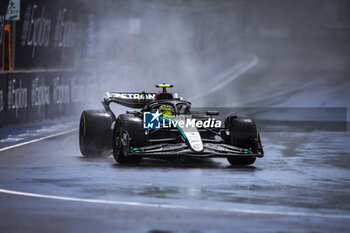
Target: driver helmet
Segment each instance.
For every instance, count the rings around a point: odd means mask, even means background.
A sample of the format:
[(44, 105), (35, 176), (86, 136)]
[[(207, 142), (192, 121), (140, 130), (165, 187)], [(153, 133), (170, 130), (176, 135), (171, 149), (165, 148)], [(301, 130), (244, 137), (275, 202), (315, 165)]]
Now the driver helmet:
[(169, 105), (161, 105), (159, 108), (159, 110), (163, 117), (164, 116), (171, 116), (175, 114), (175, 111), (173, 106)]

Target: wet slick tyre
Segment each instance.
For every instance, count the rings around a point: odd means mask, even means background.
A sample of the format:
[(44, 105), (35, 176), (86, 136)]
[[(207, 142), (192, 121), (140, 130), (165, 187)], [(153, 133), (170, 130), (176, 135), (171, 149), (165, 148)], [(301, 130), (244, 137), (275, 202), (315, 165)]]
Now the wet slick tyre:
[(131, 114), (122, 114), (116, 119), (113, 141), (113, 154), (116, 162), (120, 164), (136, 164), (140, 163), (142, 158), (136, 155), (128, 155), (128, 152), (131, 147), (135, 148), (136, 147), (145, 145), (145, 135), (144, 130), (142, 124), (142, 119), (138, 117)]
[[(258, 153), (258, 134), (255, 122), (251, 119), (246, 117), (236, 116), (228, 116), (225, 123), (227, 128), (229, 128), (230, 132), (229, 143), (230, 145), (235, 146), (246, 149), (250, 149), (254, 153)], [(237, 156), (228, 158), (228, 162), (233, 166), (240, 165), (250, 165), (254, 163), (257, 157)]]
[(80, 150), (83, 155), (87, 157), (99, 157), (109, 155), (107, 154), (111, 152), (112, 148), (113, 130), (111, 130), (111, 126), (114, 120), (114, 118), (112, 114), (104, 110), (85, 110), (82, 114), (80, 119), (79, 136), (79, 140)]

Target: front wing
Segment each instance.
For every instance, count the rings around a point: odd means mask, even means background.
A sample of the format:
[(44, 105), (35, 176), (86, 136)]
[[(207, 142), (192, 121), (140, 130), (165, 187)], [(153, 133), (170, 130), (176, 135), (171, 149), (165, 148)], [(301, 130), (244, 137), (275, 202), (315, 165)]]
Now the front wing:
[(225, 158), (241, 156), (252, 157), (263, 157), (263, 152), (254, 153), (250, 150), (237, 147), (225, 144), (209, 143), (204, 143), (204, 147), (203, 151), (199, 152), (195, 152), (188, 147), (186, 143), (179, 143), (177, 144), (160, 144), (142, 147), (134, 148), (130, 152), (131, 155), (138, 155), (144, 157), (161, 157), (178, 156), (201, 157), (209, 158), (218, 157), (223, 157)]

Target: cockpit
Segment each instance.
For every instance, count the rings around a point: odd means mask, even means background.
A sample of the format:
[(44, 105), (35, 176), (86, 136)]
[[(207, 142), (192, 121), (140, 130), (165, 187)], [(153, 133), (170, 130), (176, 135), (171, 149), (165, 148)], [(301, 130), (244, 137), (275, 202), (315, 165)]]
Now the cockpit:
[(191, 105), (190, 103), (186, 101), (181, 101), (169, 100), (167, 101), (161, 101), (150, 103), (147, 108), (151, 111), (156, 111), (158, 110), (162, 115), (163, 116), (184, 115), (187, 115), (191, 114), (190, 111)]

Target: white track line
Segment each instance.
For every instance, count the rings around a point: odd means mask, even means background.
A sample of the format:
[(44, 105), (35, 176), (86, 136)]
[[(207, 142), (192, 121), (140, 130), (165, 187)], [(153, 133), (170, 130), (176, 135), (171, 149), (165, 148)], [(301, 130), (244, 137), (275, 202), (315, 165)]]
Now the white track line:
[(73, 132), (77, 130), (77, 128), (73, 129), (65, 131), (55, 134), (43, 137), (29, 141), (28, 141), (21, 143), (6, 147), (2, 148), (0, 148), (0, 152), (15, 148), (26, 145), (37, 142), (47, 139), (59, 136)]
[(3, 189), (0, 189), (0, 193), (2, 193), (20, 196), (49, 199), (78, 202), (99, 204), (122, 205), (126, 206), (147, 207), (154, 208), (175, 209), (194, 210), (207, 211), (211, 211), (228, 212), (242, 214), (272, 215), (279, 216), (303, 217), (324, 218), (347, 219), (350, 219), (350, 215), (330, 214), (314, 213), (298, 212), (276, 211), (257, 210), (228, 208), (228, 209), (209, 208), (201, 207), (195, 207), (178, 205), (156, 204), (149, 203), (131, 202), (116, 201), (106, 200), (90, 199), (69, 197), (50, 195), (38, 194), (25, 192), (21, 192)]

